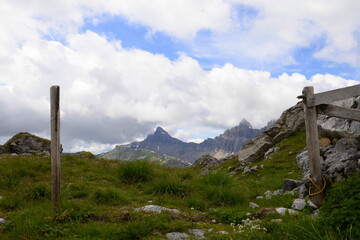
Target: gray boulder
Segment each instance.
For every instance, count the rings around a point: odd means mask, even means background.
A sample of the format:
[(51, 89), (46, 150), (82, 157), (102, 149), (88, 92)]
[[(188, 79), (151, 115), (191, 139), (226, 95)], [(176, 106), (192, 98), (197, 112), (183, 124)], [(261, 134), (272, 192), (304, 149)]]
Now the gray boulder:
[(257, 204), (252, 202), (250, 202), (249, 205), (249, 207), (254, 209), (259, 208), (261, 207)]
[(9, 150), (4, 147), (5, 146), (0, 145), (0, 154), (10, 153), (9, 152)]
[(39, 137), (26, 132), (23, 132), (19, 133), (14, 136), (3, 145), (1, 151), (6, 151), (6, 153), (25, 154), (33, 154), (37, 155), (46, 154), (50, 154), (51, 147), (51, 143), (50, 140), (42, 138)]
[(292, 207), (292, 209), (300, 211), (306, 207), (306, 203), (305, 199), (295, 199), (293, 202), (291, 209)]
[(266, 199), (271, 199), (272, 197), (272, 192), (269, 190), (267, 190), (264, 194), (264, 195)]
[(286, 215), (286, 213), (291, 214), (289, 215), (293, 215), (298, 214), (298, 212), (292, 209), (288, 209), (283, 207), (279, 207), (275, 209), (278, 214), (282, 215)]
[(166, 235), (167, 239), (172, 240), (178, 240), (190, 238), (190, 235), (189, 235), (185, 233), (175, 232), (170, 232), (172, 233), (167, 233)]
[(172, 213), (179, 214), (180, 212), (179, 210), (175, 209), (171, 209), (164, 207), (156, 205), (146, 205), (146, 206), (133, 209), (136, 211), (142, 211), (152, 213), (160, 213), (164, 211), (170, 212)]
[(225, 159), (220, 159), (220, 160), (210, 155), (203, 155), (203, 156), (196, 160), (193, 165), (197, 166), (201, 166), (202, 168), (200, 172), (201, 175), (205, 175), (205, 174), (209, 173), (209, 172), (212, 167), (217, 165), (225, 161)]
[(265, 159), (271, 159), (271, 156), (272, 154), (277, 152), (280, 148), (278, 147), (272, 147), (274, 148), (270, 148), (264, 155)]
[(290, 191), (291, 191), (296, 188), (302, 185), (302, 182), (297, 180), (289, 179), (285, 179), (283, 183), (283, 187), (282, 188), (283, 192)]
[(256, 160), (264, 157), (265, 153), (277, 143), (284, 139), (288, 137), (295, 132), (304, 129), (304, 119), (303, 106), (301, 101), (299, 103), (283, 112), (281, 116), (271, 127), (256, 138), (246, 143), (243, 147), (238, 154), (238, 158), (241, 163), (245, 165)]
[(193, 235), (195, 235), (193, 236), (197, 239), (205, 239), (205, 235), (204, 237), (205, 232), (204, 230), (198, 229), (189, 229), (188, 232)]

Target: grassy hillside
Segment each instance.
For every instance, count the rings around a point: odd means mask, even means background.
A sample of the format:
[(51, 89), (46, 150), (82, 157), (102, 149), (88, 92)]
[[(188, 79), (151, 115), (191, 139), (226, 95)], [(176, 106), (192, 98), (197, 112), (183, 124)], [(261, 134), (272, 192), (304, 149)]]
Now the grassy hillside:
[[(300, 171), (295, 162), (295, 155), (305, 147), (305, 134), (300, 132), (277, 144), (281, 149), (269, 159), (258, 161), (252, 165), (264, 166), (255, 172), (246, 174), (240, 172), (232, 176), (228, 173), (240, 164), (234, 160), (230, 160), (212, 170), (217, 173), (200, 176), (198, 168), (174, 169), (143, 161), (126, 162), (80, 157), (69, 155), (62, 157), (62, 207), (53, 213), (51, 203), (51, 169), (49, 157), (0, 155), (0, 217), (7, 220), (0, 227), (0, 239), (166, 239), (165, 234), (171, 232), (186, 232), (190, 229), (205, 229), (205, 239), (356, 239), (359, 230), (355, 229), (340, 231), (336, 230), (337, 222), (331, 222), (329, 215), (324, 214), (315, 220), (311, 218), (309, 209), (297, 215), (281, 215), (271, 214), (259, 220), (254, 220), (249, 216), (257, 211), (249, 207), (249, 202), (255, 202), (263, 208), (272, 207), (290, 207), (295, 196), (289, 195), (275, 196), (271, 199), (256, 199), (256, 196), (263, 195), (266, 190), (272, 191), (281, 188), (284, 178), (300, 179)], [(151, 204), (178, 209), (181, 213), (164, 212), (159, 214), (137, 211), (133, 209)], [(352, 189), (345, 202), (350, 202), (349, 208), (353, 207), (351, 197), (360, 195), (357, 185), (359, 177), (355, 177), (350, 184), (339, 184), (342, 193), (347, 185)], [(324, 213), (330, 213), (336, 201), (338, 192), (334, 191), (328, 198), (331, 204), (325, 205)], [(273, 222), (272, 219), (282, 219), (282, 222)], [(341, 218), (335, 220), (342, 222)]]
[(140, 160), (144, 160), (152, 162), (159, 162), (161, 166), (162, 165), (170, 167), (187, 167), (191, 165), (192, 164), (188, 163), (176, 158), (167, 156), (162, 156), (158, 154), (153, 151), (145, 149), (137, 149), (135, 150), (130, 148), (126, 146), (116, 146), (116, 148), (110, 151), (103, 155), (102, 154), (102, 158), (110, 160), (120, 160), (125, 161)]

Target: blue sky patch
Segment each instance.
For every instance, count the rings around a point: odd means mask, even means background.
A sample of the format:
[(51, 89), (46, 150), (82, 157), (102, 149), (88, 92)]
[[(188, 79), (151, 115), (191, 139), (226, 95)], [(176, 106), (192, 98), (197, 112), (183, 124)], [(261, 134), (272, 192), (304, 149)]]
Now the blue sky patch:
[(108, 38), (113, 39), (120, 40), (122, 43), (122, 47), (127, 48), (135, 48), (143, 50), (150, 52), (154, 54), (161, 54), (166, 56), (171, 60), (177, 59), (179, 55), (178, 52), (187, 52), (187, 47), (183, 44), (173, 39), (164, 33), (160, 32), (151, 33), (151, 29), (142, 25), (129, 23), (126, 19), (122, 17), (117, 16), (115, 17), (102, 17), (98, 24), (93, 24), (91, 20), (86, 21), (80, 32), (84, 32), (88, 30), (95, 32), (99, 34), (105, 34)]

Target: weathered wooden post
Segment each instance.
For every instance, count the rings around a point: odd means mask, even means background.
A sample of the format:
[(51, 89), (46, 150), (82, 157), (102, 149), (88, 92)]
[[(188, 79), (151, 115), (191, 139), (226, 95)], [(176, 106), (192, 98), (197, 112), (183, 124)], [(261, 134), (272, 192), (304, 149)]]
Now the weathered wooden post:
[(320, 206), (324, 196), (324, 192), (321, 190), (324, 186), (321, 172), (320, 157), (319, 143), (317, 125), (317, 114), (316, 107), (314, 104), (315, 99), (314, 96), (314, 91), (313, 87), (306, 87), (303, 89), (304, 107), (305, 117), (306, 139), (309, 159), (310, 179), (315, 186), (312, 187), (314, 193), (310, 193), (311, 197), (311, 200), (315, 205)]
[(50, 88), (51, 112), (51, 153), (52, 175), (52, 193), (53, 209), (55, 210), (59, 207), (60, 203), (60, 168), (61, 164), (60, 159), (60, 114), (59, 106), (60, 94), (60, 86), (53, 86)]

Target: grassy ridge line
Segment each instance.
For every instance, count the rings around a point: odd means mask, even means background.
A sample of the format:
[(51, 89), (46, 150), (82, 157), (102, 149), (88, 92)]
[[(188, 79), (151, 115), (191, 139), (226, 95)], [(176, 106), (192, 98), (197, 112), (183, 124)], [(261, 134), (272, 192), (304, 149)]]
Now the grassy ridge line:
[[(62, 206), (57, 213), (52, 213), (50, 194), (51, 175), (50, 158), (39, 156), (18, 156), (0, 155), (0, 197), (0, 216), (8, 221), (0, 227), (0, 239), (166, 239), (165, 234), (169, 232), (186, 232), (190, 229), (203, 229), (207, 231), (206, 239), (316, 239), (320, 236), (329, 236), (328, 240), (343, 236), (332, 229), (326, 229), (311, 219), (307, 213), (302, 213), (296, 216), (285, 216), (282, 223), (274, 223), (270, 221), (280, 216), (269, 215), (257, 224), (261, 229), (242, 228), (242, 223), (247, 217), (247, 213), (256, 212), (247, 206), (250, 201), (255, 202), (262, 207), (290, 207), (293, 197), (289, 195), (276, 196), (269, 200), (257, 200), (256, 196), (263, 195), (266, 190), (280, 189), (284, 178), (300, 179), (300, 170), (296, 164), (294, 156), (305, 147), (305, 132), (299, 132), (279, 143), (280, 150), (272, 155), (272, 159), (258, 161), (252, 165), (264, 165), (264, 168), (250, 174), (244, 175), (240, 173), (232, 177), (229, 176), (228, 167), (237, 167), (239, 163), (235, 161), (228, 161), (214, 169), (219, 173), (200, 176), (197, 168), (178, 169), (170, 168), (147, 162), (123, 162), (67, 155), (62, 158)], [(134, 211), (134, 208), (152, 204), (179, 209), (181, 214), (166, 213), (154, 214)], [(220, 235), (218, 231), (227, 231), (228, 235)]]

